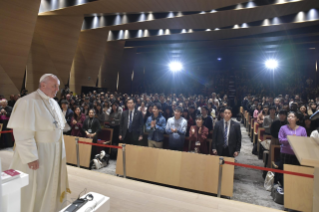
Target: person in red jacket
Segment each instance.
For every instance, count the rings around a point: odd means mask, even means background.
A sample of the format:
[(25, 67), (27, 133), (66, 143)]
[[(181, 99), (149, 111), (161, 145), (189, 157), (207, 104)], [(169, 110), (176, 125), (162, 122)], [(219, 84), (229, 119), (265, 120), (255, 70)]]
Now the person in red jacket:
[(204, 121), (204, 118), (200, 115), (196, 117), (196, 125), (192, 126), (191, 127), (189, 133), (189, 138), (191, 142), (191, 151), (195, 150), (195, 152), (204, 154), (208, 154), (209, 152), (209, 148), (207, 138), (209, 134), (209, 129), (203, 125)]

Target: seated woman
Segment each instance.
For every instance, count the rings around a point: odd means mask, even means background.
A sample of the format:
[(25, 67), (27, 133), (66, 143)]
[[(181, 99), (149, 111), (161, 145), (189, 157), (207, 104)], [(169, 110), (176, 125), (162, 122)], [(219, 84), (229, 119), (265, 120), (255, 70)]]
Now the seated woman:
[(262, 113), (261, 111), (257, 117), (257, 122), (261, 128), (263, 126), (264, 118), (269, 115), (269, 107), (267, 104), (263, 106), (263, 108)]
[(115, 102), (114, 102), (111, 108), (111, 111), (109, 117), (109, 124), (110, 126), (113, 130), (113, 137), (112, 144), (117, 145), (119, 142), (118, 138), (119, 136), (119, 130), (120, 122), (122, 114), (122, 110), (119, 109), (119, 105), (117, 101)]
[(307, 133), (305, 128), (301, 126), (297, 125), (298, 118), (296, 112), (292, 111), (288, 113), (288, 124), (281, 127), (278, 136), (279, 142), (281, 145), (280, 153), (281, 155), (281, 162), (284, 164), (300, 165), (298, 159), (297, 159), (293, 150), (288, 141), (287, 136), (300, 136), (307, 137)]
[(103, 126), (104, 126), (106, 120), (104, 119), (105, 117), (103, 113), (102, 105), (101, 104), (97, 104), (96, 108), (95, 106), (96, 113), (95, 117), (98, 119), (102, 127)]
[(263, 108), (262, 104), (260, 103), (259, 102), (256, 108), (253, 113), (254, 122), (255, 121), (257, 121), (258, 115), (262, 112)]
[(314, 129), (312, 122), (310, 119), (310, 116), (308, 115), (307, 114), (304, 118), (304, 126), (306, 130), (308, 138), (310, 136)]
[(141, 101), (139, 108), (138, 106), (138, 111), (141, 111), (143, 115), (144, 118), (147, 112), (147, 107), (145, 106), (145, 102), (143, 101)]
[[(194, 150), (199, 153), (208, 154), (209, 152), (209, 148), (207, 138), (209, 134), (209, 130), (203, 125), (204, 121), (204, 118), (200, 115), (196, 117), (196, 124), (197, 125), (191, 126), (189, 133), (189, 138), (191, 143), (191, 147), (190, 151)], [(194, 149), (197, 148), (196, 150)]]
[(80, 107), (78, 106), (76, 106), (75, 109), (73, 116), (71, 119), (71, 134), (72, 136), (85, 137), (84, 131), (82, 130), (83, 124), (86, 118), (85, 114), (82, 113)]

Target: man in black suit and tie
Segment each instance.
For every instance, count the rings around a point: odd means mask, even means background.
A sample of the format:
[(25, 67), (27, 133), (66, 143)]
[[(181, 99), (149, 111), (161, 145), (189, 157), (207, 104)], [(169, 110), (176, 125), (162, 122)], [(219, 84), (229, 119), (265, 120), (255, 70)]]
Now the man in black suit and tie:
[(232, 120), (231, 121), (232, 114), (231, 109), (230, 107), (226, 107), (224, 111), (224, 119), (221, 120), (216, 123), (215, 126), (213, 134), (213, 154), (216, 155), (224, 156), (229, 157), (237, 157), (240, 151), (241, 147), (241, 141), (242, 137), (241, 135), (240, 124)]
[(139, 145), (143, 146), (143, 127), (144, 121), (142, 112), (138, 111), (135, 107), (135, 103), (133, 99), (129, 98), (128, 98), (126, 102), (126, 103), (128, 110), (124, 111), (122, 114), (120, 123), (119, 136), (119, 140), (122, 141), (127, 144)]

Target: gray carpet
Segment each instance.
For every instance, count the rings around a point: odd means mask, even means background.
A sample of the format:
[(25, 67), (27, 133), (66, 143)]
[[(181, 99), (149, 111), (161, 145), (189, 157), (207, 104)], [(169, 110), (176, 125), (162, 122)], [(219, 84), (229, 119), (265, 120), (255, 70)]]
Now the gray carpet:
[[(262, 177), (262, 171), (244, 168), (242, 167), (235, 167), (234, 193), (232, 199), (237, 201), (244, 202), (267, 207), (283, 210), (284, 209), (283, 205), (280, 205), (274, 202), (271, 197), (269, 191), (264, 190), (264, 181)], [(242, 124), (241, 128), (242, 134), (242, 146), (240, 154), (236, 159), (236, 162), (246, 164), (258, 166), (263, 166), (262, 160), (258, 160), (258, 157), (251, 153), (252, 149), (252, 144), (244, 126)], [(116, 161), (111, 159), (109, 166), (98, 170), (93, 170), (104, 173), (115, 175)]]
[[(262, 171), (240, 167), (235, 167), (234, 193), (233, 200), (249, 203), (282, 210), (284, 209), (283, 205), (279, 205), (273, 201), (269, 191), (264, 190), (264, 181), (262, 177)], [(253, 146), (251, 142), (245, 127), (242, 124), (241, 128), (242, 136), (242, 144), (241, 151), (240, 155), (236, 158), (236, 162), (246, 164), (258, 166), (263, 166), (263, 161), (259, 160), (257, 156), (252, 154), (252, 148)]]

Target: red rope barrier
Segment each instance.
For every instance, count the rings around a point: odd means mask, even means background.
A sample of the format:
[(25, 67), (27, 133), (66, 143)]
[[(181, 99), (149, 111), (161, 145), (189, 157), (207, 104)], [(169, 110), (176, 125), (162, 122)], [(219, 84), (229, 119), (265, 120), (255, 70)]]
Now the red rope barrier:
[(105, 147), (113, 148), (122, 149), (122, 147), (120, 146), (107, 145), (94, 143), (80, 141), (78, 143), (90, 145), (94, 146)]
[(265, 171), (269, 171), (283, 174), (287, 174), (299, 176), (311, 178), (314, 178), (314, 175), (305, 174), (294, 172), (289, 171), (285, 171), (281, 170), (268, 168), (256, 166), (244, 164), (231, 162), (227, 161), (224, 161), (225, 164), (233, 165), (235, 166), (239, 166), (247, 168), (255, 169)]
[(11, 133), (13, 133), (13, 130), (9, 131), (0, 131), (0, 134)]

